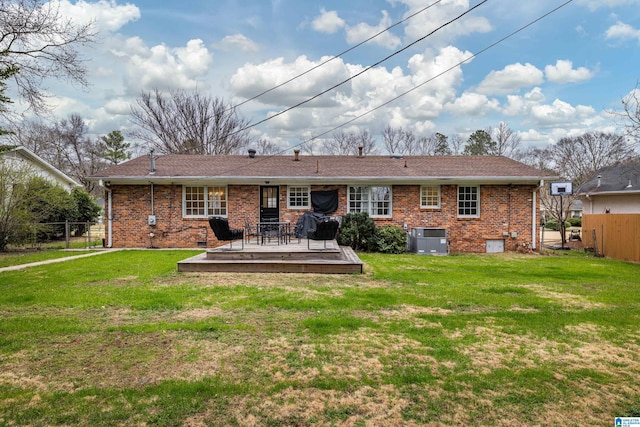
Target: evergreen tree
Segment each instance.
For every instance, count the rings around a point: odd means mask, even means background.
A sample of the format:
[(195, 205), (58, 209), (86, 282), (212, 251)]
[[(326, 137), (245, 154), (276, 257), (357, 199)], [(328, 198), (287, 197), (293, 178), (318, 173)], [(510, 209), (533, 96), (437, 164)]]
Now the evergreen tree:
[(497, 145), (489, 133), (483, 130), (477, 130), (470, 136), (463, 152), (464, 155), (497, 155)]
[(130, 143), (125, 142), (123, 136), (120, 131), (114, 130), (107, 135), (101, 137), (102, 143), (102, 157), (115, 165), (131, 158), (131, 152), (129, 151)]
[(444, 135), (440, 133), (436, 133), (437, 144), (435, 150), (434, 154), (437, 155), (451, 155), (452, 153), (451, 149), (449, 146), (448, 140), (447, 136)]

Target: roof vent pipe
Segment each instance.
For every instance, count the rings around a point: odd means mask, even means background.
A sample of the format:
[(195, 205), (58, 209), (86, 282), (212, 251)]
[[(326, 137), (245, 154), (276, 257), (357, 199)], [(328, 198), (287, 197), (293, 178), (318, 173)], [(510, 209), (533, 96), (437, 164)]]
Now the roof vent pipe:
[(598, 175), (597, 178), (597, 187), (599, 188), (601, 185), (601, 175)]
[(627, 184), (626, 189), (629, 189), (633, 187), (631, 179), (629, 179), (628, 186)]
[(358, 148), (359, 152), (359, 157), (363, 157), (363, 146), (359, 146)]
[(299, 160), (300, 149), (294, 149), (294, 161), (299, 161), (300, 159)]
[(155, 169), (155, 164), (154, 151), (155, 150), (151, 149), (149, 154), (150, 160), (150, 173), (155, 173), (156, 167)]
[(256, 150), (254, 149), (249, 149), (248, 152), (249, 158), (255, 158), (256, 154)]

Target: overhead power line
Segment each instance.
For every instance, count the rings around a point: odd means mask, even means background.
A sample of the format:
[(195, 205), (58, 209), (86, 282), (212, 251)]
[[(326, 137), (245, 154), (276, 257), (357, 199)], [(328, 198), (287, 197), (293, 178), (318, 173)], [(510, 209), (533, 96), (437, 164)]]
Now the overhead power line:
[(350, 48), (339, 53), (301, 73), (300, 73), (281, 83), (233, 106), (229, 110), (236, 108), (256, 99), (279, 88), (288, 84), (301, 77), (350, 52), (374, 39), (395, 27), (411, 19), (443, 1), (444, 0), (438, 0), (434, 2), (386, 28), (366, 39), (358, 43)]
[[(574, 0), (568, 0), (563, 3), (499, 39), (486, 47), (476, 52), (448, 68), (417, 85), (371, 109), (326, 131), (322, 132), (295, 145), (286, 149), (280, 151), (276, 154), (271, 156), (265, 156), (261, 159), (267, 159), (276, 155), (281, 155), (292, 148), (296, 148), (313, 141), (338, 129), (354, 122), (391, 103), (429, 83), (463, 64), (484, 53), (508, 39), (530, 27), (566, 6)], [(230, 171), (223, 171), (215, 175), (223, 175)], [(244, 168), (245, 166), (235, 168), (235, 170)]]
[(303, 105), (310, 102), (352, 80), (400, 53), (406, 50), (454, 22), (460, 19), (474, 10), (488, 2), (490, 0), (484, 0), (466, 11), (435, 29), (431, 32), (389, 55), (350, 77), (315, 95), (309, 98), (283, 110), (257, 122), (249, 125), (233, 132), (233, 134), (242, 132), (264, 123)]

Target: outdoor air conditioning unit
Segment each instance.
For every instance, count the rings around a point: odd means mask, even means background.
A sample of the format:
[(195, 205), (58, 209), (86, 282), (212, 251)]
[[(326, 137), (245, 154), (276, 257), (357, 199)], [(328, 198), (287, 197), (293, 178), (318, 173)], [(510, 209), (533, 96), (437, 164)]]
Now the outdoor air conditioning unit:
[(414, 253), (428, 255), (447, 255), (449, 252), (449, 246), (447, 238), (447, 230), (443, 228), (426, 228), (412, 228), (409, 237), (409, 251)]

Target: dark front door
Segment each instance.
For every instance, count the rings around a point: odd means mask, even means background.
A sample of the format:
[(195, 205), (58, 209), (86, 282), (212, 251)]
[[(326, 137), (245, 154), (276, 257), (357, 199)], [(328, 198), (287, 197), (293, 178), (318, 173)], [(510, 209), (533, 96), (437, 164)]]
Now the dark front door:
[(271, 220), (279, 218), (279, 186), (260, 186), (260, 221)]

